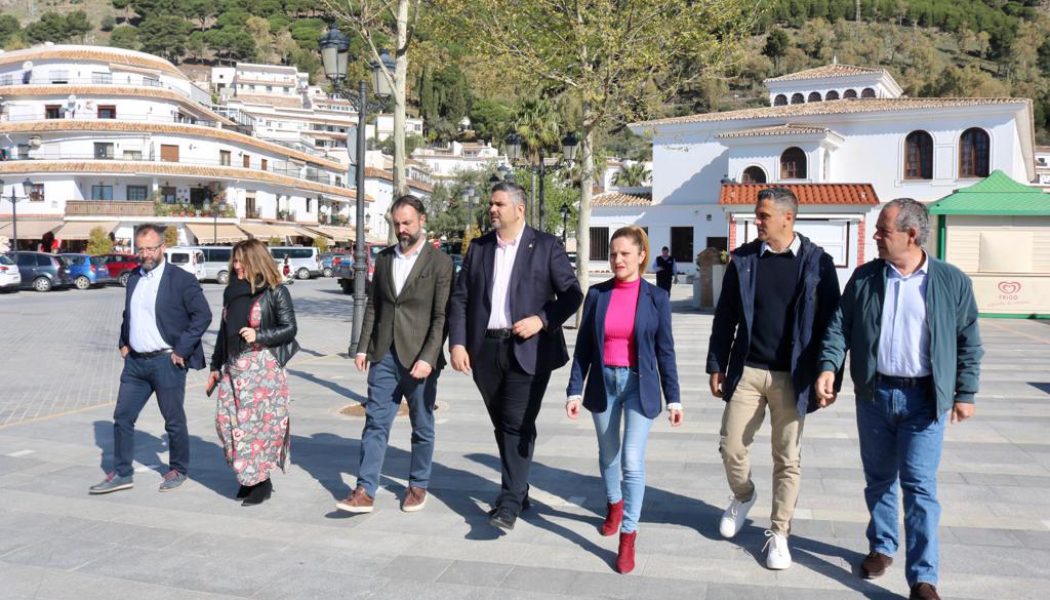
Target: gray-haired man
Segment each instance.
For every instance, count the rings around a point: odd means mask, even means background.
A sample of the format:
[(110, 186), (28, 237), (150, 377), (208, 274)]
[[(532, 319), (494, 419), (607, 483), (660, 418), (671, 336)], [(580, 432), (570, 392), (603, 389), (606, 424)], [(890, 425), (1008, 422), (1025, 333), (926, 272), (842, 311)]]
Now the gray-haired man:
[(868, 579), (883, 575), (899, 545), (897, 481), (903, 491), (906, 549), (906, 577), (914, 600), (937, 600), (939, 504), (936, 495), (936, 473), (939, 465), (946, 417), (954, 424), (973, 416), (982, 350), (977, 321), (978, 313), (970, 279), (957, 268), (928, 255), (923, 248), (930, 230), (927, 207), (911, 199), (896, 199), (881, 210), (874, 235), (880, 258), (858, 268), (847, 284), (841, 304), (827, 330), (820, 356), (821, 373), (816, 385), (823, 406), (835, 401), (835, 371), (842, 367), (847, 351), (851, 354), (850, 370), (856, 395), (856, 414), (861, 455), (866, 483), (865, 498), (871, 518), (867, 530), (870, 554), (861, 562), (861, 575)]

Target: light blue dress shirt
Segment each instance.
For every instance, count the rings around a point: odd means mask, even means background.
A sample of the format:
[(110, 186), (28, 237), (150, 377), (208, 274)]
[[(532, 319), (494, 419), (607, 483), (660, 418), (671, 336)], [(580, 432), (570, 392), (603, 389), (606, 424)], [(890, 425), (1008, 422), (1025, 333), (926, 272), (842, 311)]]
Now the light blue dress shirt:
[(149, 272), (143, 272), (134, 290), (129, 306), (129, 342), (132, 350), (142, 353), (171, 349), (170, 345), (164, 340), (157, 325), (156, 314), (156, 305), (160, 282), (166, 267), (166, 261), (162, 260), (159, 265)]
[(927, 282), (928, 258), (924, 251), (922, 265), (908, 276), (903, 276), (890, 262), (886, 264), (886, 286), (883, 306), (877, 362), (877, 370), (880, 374), (898, 377), (924, 377), (931, 374), (930, 349), (930, 337), (927, 319), (925, 295)]

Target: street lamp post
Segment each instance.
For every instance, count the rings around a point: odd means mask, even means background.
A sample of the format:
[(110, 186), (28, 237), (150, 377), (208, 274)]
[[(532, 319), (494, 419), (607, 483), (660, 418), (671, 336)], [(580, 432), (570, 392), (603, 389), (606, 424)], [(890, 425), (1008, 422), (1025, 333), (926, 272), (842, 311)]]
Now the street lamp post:
[(560, 210), (563, 221), (562, 240), (563, 246), (567, 246), (567, 224), (570, 213), (570, 209), (568, 204), (563, 204)]
[[(355, 214), (354, 287), (354, 306), (351, 337), (351, 355), (355, 350), (360, 338), (366, 302), (365, 287), (367, 269), (365, 239), (365, 154), (366, 122), (368, 103), (365, 80), (360, 80), (356, 97), (346, 89), (350, 39), (333, 24), (319, 42), (326, 78), (331, 82), (334, 92), (357, 104), (358, 125), (348, 129), (347, 146), (350, 161), (356, 170)], [(392, 90), (384, 71), (393, 71), (396, 65), (385, 49), (380, 54), (381, 63), (372, 63), (375, 95), (380, 98), (390, 97)]]
[[(12, 186), (10, 196), (7, 198), (11, 204), (12, 210), (12, 236), (11, 251), (18, 250), (17, 215), (17, 202), (30, 198), (34, 185), (31, 180), (27, 178), (22, 182), (23, 192), (24, 195), (20, 197), (16, 196), (15, 190), (15, 186)], [(0, 192), (2, 192), (4, 182), (0, 178)]]
[[(538, 165), (528, 165), (535, 176), (538, 170), (538, 194), (534, 196), (533, 203), (536, 207), (536, 219), (535, 228), (540, 231), (544, 231), (546, 225), (545, 220), (546, 216), (545, 197), (545, 175), (546, 163), (542, 147), (538, 151)], [(515, 163), (521, 156), (523, 138), (515, 132), (511, 132), (505, 139), (506, 153), (510, 162)], [(574, 161), (578, 144), (578, 138), (571, 131), (562, 139), (563, 161), (570, 163)], [(533, 185), (534, 193), (537, 187)]]

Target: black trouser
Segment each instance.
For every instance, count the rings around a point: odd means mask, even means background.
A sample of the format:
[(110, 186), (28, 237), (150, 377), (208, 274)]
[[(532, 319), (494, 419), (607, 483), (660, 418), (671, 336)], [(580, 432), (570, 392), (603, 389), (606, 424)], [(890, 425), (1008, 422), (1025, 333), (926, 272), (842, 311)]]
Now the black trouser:
[(656, 279), (658, 287), (667, 291), (670, 292), (671, 290), (673, 279), (673, 275), (669, 274), (665, 275), (662, 273), (658, 273)]
[(550, 371), (530, 375), (521, 369), (513, 353), (513, 338), (496, 339), (486, 337), (480, 355), (472, 358), (473, 378), (484, 400), (492, 423), (501, 461), (501, 491), (496, 503), (496, 507), (507, 507), (517, 514), (528, 491), (528, 480), (536, 434), (535, 424), (550, 376)]

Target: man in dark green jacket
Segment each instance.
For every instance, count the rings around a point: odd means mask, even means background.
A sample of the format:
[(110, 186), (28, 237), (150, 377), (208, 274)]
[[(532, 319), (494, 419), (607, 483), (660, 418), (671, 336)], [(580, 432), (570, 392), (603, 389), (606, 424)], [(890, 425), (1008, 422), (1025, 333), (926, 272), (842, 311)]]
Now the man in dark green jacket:
[(954, 424), (973, 416), (982, 350), (978, 327), (978, 314), (971, 282), (958, 268), (929, 256), (923, 249), (929, 233), (929, 213), (924, 205), (908, 198), (890, 201), (880, 213), (874, 237), (881, 257), (858, 268), (847, 284), (838, 309), (825, 334), (819, 362), (821, 372), (815, 385), (822, 406), (834, 402), (836, 393), (835, 372), (842, 367), (847, 351), (851, 353), (850, 371), (856, 393), (859, 442), (866, 483), (865, 499), (871, 516), (867, 530), (869, 553), (859, 568), (863, 577), (870, 579), (883, 575), (899, 545), (897, 481), (903, 491), (906, 546), (906, 573), (911, 599), (937, 599), (939, 505), (935, 491), (946, 417)]

